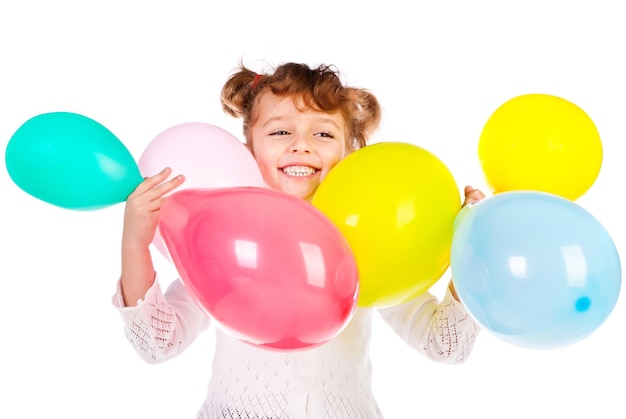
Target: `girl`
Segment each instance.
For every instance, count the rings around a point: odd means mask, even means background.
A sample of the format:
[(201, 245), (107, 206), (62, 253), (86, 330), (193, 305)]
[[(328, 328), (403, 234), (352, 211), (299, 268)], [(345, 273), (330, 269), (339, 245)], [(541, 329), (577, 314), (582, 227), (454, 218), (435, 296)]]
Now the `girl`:
[[(271, 74), (257, 74), (242, 65), (223, 85), (221, 101), (226, 113), (243, 119), (243, 129), (247, 146), (255, 158), (268, 187), (309, 201), (321, 182), (332, 168), (350, 152), (366, 145), (368, 138), (378, 127), (382, 111), (377, 100), (368, 90), (344, 86), (336, 69), (323, 65), (313, 69), (303, 64), (288, 63), (278, 66)], [(372, 394), (369, 349), (372, 309), (358, 308), (348, 326), (334, 340), (313, 349), (289, 352), (269, 351), (240, 342), (216, 328), (216, 348), (207, 395), (196, 418), (217, 419), (252, 418), (378, 419), (383, 417)], [(149, 362), (161, 362), (178, 355), (209, 325), (209, 319), (185, 290), (180, 280), (174, 281), (163, 294), (156, 279), (149, 248), (154, 236), (163, 196), (184, 182), (182, 174), (167, 180), (172, 171), (168, 168), (142, 182), (126, 201), (122, 242), (122, 274), (114, 301), (124, 321), (126, 336), (142, 358)], [(432, 360), (447, 363), (461, 363), (466, 359), (473, 347), (478, 328), (458, 300), (451, 282), (441, 303), (428, 292), (407, 303), (378, 310), (386, 322), (411, 346)], [(475, 202), (485, 197), (481, 192), (468, 186), (465, 190), (465, 204)]]

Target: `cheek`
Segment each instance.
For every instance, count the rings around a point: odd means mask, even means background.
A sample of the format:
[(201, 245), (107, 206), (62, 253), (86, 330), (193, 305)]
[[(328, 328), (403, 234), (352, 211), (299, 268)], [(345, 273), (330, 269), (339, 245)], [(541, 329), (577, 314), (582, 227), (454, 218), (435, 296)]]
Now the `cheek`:
[(336, 147), (335, 149), (329, 150), (327, 154), (325, 159), (329, 167), (329, 169), (333, 167), (349, 154), (346, 147)]
[(277, 160), (273, 157), (271, 153), (267, 153), (259, 152), (257, 149), (253, 154), (260, 170), (262, 176), (265, 182), (271, 184), (276, 176), (277, 166)]
[(341, 157), (337, 157), (334, 159), (333, 160), (330, 165), (329, 170), (336, 166), (343, 158), (343, 156), (339, 156)]
[(275, 166), (270, 164), (270, 163), (262, 158), (257, 158), (257, 164), (264, 178), (265, 177), (272, 171), (270, 169), (274, 168)]
[(344, 158), (343, 154), (332, 154), (334, 155), (330, 155), (325, 159), (324, 163), (324, 167), (321, 174), (321, 180), (325, 179), (329, 172)]

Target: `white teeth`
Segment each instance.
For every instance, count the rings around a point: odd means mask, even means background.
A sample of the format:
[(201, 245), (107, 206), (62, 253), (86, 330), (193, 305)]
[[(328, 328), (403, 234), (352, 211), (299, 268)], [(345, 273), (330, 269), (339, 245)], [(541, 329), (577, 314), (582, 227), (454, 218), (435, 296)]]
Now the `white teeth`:
[(288, 166), (284, 168), (283, 167), (283, 172), (291, 176), (308, 176), (314, 174), (317, 170), (314, 168), (307, 166)]

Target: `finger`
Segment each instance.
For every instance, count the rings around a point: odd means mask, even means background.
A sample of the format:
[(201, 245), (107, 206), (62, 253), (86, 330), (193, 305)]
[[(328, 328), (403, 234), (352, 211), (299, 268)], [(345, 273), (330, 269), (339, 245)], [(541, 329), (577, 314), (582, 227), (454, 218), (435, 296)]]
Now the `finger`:
[(474, 189), (465, 196), (467, 196), (472, 198), (473, 199), (477, 199), (479, 200), (484, 198), (485, 196), (481, 190), (477, 189)]
[(167, 167), (160, 172), (155, 175), (145, 178), (143, 182), (139, 184), (135, 191), (141, 193), (151, 189), (163, 182), (171, 173), (171, 168)]
[(178, 175), (173, 178), (167, 181), (162, 183), (152, 189), (156, 197), (161, 197), (169, 192), (170, 192), (179, 186), (183, 183), (185, 179), (183, 175)]
[(177, 175), (176, 177), (158, 185), (151, 189), (137, 195), (135, 199), (139, 206), (143, 206), (148, 210), (152, 212), (160, 209), (164, 196), (184, 182), (184, 175)]
[(479, 202), (485, 197), (483, 193), (479, 190), (478, 189), (474, 189), (466, 195), (464, 201), (463, 206), (470, 206)]
[(166, 194), (174, 189), (184, 182), (185, 179), (183, 175), (178, 175), (171, 179), (165, 182), (163, 182), (171, 172), (171, 169), (167, 169), (158, 174), (145, 180), (131, 195), (134, 199), (142, 199), (148, 201), (152, 201), (160, 199)]
[(127, 199), (127, 202), (136, 208), (144, 208), (149, 211), (155, 211), (159, 209), (161, 204), (161, 200), (163, 196), (184, 182), (184, 176), (179, 175), (168, 181), (163, 183), (157, 183), (160, 181), (164, 180), (163, 177), (168, 175), (171, 171), (162, 171), (162, 172), (145, 180), (131, 193)]

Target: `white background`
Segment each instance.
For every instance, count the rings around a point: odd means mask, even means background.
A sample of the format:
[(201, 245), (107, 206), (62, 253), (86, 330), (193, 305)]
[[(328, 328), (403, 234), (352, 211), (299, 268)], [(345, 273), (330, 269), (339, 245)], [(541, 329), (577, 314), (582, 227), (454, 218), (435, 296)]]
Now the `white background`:
[[(241, 138), (239, 121), (222, 114), (218, 98), (221, 86), (240, 58), (257, 69), (284, 61), (336, 64), (351, 85), (368, 88), (380, 98), (386, 117), (375, 141), (404, 141), (418, 144), (437, 154), (453, 173), (461, 189), (467, 183), (491, 193), (485, 185), (477, 155), (478, 138), (485, 121), (500, 104), (522, 93), (546, 93), (564, 97), (584, 109), (595, 122), (603, 140), (604, 158), (601, 173), (592, 188), (578, 201), (606, 227), (621, 253), (626, 252), (621, 179), (625, 179), (626, 101), (626, 11), (620, 1), (417, 1), (398, 0), (351, 2), (337, 0), (295, 1), (127, 1), (9, 0), (0, 5), (0, 142), (3, 150), (14, 131), (29, 118), (44, 112), (67, 111), (90, 116), (114, 132), (136, 158), (159, 132), (181, 122), (201, 121), (221, 126)], [(92, 212), (78, 212), (54, 207), (23, 192), (10, 179), (4, 165), (0, 173), (0, 293), (0, 389), (0, 418), (192, 418), (202, 402), (210, 370), (213, 332), (206, 333), (185, 354), (167, 364), (149, 365), (140, 360), (123, 336), (121, 320), (109, 302), (120, 270), (119, 251), (123, 204)], [(435, 365), (410, 349), (383, 324), (376, 322), (372, 351), (375, 391), (387, 418), (445, 417), (518, 418), (622, 418), (626, 361), (622, 346), (626, 315), (622, 297), (610, 317), (595, 333), (576, 345), (553, 351), (536, 351), (512, 347), (482, 332), (469, 362), (460, 366)], [(174, 277), (165, 264), (160, 268), (164, 283)], [(448, 275), (433, 290), (440, 295)]]

